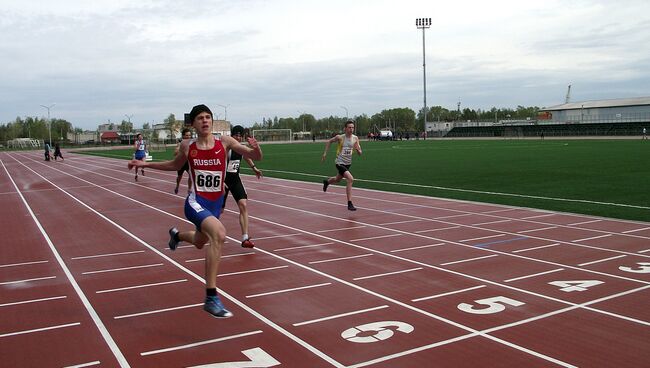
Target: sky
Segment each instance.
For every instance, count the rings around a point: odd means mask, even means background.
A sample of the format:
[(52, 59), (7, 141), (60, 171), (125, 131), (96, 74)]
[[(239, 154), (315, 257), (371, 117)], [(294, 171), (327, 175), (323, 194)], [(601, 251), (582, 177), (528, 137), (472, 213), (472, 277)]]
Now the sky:
[[(571, 101), (650, 96), (650, 2), (618, 0), (531, 1), (343, 0), (169, 0), (38, 0), (0, 0), (0, 125), (22, 117), (47, 117), (47, 105), (52, 118), (69, 120), (74, 127), (93, 130), (102, 123), (130, 120), (137, 129), (144, 123), (160, 123), (172, 113), (179, 119), (196, 104), (208, 104), (216, 117), (246, 126), (273, 117), (297, 117), (304, 112), (316, 117), (372, 115), (384, 109), (407, 107), (419, 112), (423, 105), (423, 32), (425, 37), (427, 106), (477, 109), (555, 106), (565, 101), (567, 86), (571, 85)], [(432, 26), (424, 31), (416, 27), (415, 18), (432, 18)]]

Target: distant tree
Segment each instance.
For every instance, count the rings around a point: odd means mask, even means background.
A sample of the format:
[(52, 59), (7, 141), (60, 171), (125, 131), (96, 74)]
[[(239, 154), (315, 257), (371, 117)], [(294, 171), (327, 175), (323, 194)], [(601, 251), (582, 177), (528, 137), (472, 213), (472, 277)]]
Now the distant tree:
[(180, 131), (181, 128), (179, 122), (177, 122), (174, 114), (172, 113), (164, 120), (165, 128), (169, 130), (170, 132), (170, 139), (175, 139), (175, 133)]

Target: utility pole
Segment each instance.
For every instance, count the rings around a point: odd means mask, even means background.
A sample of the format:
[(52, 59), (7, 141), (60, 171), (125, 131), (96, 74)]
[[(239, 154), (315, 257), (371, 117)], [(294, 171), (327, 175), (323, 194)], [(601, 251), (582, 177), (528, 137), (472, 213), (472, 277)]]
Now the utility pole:
[(431, 24), (431, 18), (416, 18), (416, 26), (418, 29), (422, 29), (423, 51), (423, 95), (424, 105), (423, 109), (424, 121), (424, 126), (423, 128), (426, 132), (427, 119), (427, 115), (426, 92), (426, 65), (425, 42), (425, 29), (430, 28)]
[(131, 137), (131, 127), (132, 129), (131, 123), (131, 119), (134, 115), (133, 114), (129, 115), (125, 114), (125, 117), (127, 117), (129, 123), (129, 127), (128, 138), (129, 146), (131, 143), (130, 139)]
[(227, 121), (227, 109), (230, 105), (231, 104), (226, 105), (216, 104), (219, 106), (224, 108), (224, 121)]
[(54, 107), (57, 104), (55, 103), (52, 104), (48, 106), (42, 105), (39, 106), (46, 108), (48, 113), (48, 121), (49, 139), (49, 143), (50, 147), (52, 146), (51, 131), (51, 130), (50, 109)]

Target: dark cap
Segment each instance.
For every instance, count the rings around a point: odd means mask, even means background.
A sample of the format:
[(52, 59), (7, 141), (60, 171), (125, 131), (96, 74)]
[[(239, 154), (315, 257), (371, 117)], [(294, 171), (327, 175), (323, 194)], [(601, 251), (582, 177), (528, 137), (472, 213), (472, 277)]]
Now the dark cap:
[(202, 104), (193, 107), (189, 115), (189, 121), (192, 125), (195, 119), (200, 113), (204, 112), (208, 112), (212, 118), (213, 115), (211, 111), (206, 105)]
[(231, 135), (236, 135), (238, 134), (243, 136), (244, 134), (244, 128), (240, 125), (235, 125), (237, 126), (233, 126), (231, 130)]

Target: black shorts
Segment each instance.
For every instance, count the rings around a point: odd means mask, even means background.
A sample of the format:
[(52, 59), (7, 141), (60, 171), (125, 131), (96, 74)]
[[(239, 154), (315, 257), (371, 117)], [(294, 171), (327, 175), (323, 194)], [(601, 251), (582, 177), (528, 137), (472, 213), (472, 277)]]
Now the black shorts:
[(336, 164), (336, 168), (338, 171), (339, 175), (344, 176), (345, 172), (350, 170), (351, 165), (344, 165)]
[(236, 202), (238, 202), (242, 199), (247, 199), (247, 194), (240, 177), (239, 174), (235, 174), (227, 173), (225, 183), (228, 188), (228, 190), (232, 195)]
[(189, 165), (187, 160), (184, 165), (181, 169), (177, 171), (178, 176), (182, 176), (185, 171), (187, 171), (189, 174)]

